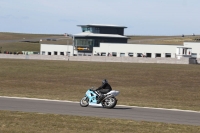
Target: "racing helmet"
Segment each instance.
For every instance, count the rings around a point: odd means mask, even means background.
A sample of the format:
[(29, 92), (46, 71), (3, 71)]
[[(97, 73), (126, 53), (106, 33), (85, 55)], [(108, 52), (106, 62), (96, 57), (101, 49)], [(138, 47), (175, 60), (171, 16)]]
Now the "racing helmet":
[(108, 82), (105, 78), (103, 81), (102, 79), (102, 84), (104, 84), (108, 83)]

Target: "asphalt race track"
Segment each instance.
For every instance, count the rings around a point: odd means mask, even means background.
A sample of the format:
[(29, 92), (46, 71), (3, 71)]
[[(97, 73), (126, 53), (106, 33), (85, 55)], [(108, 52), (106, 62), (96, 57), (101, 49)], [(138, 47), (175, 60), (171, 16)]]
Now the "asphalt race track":
[(0, 110), (18, 111), (27, 112), (47, 113), (56, 114), (76, 115), (81, 116), (91, 116), (100, 117), (115, 118), (126, 119), (140, 121), (162, 122), (167, 123), (181, 124), (192, 125), (200, 125), (200, 112), (191, 111), (171, 110), (164, 109), (146, 108), (137, 107), (125, 106), (117, 106), (113, 109), (106, 109), (99, 107), (101, 106), (96, 106), (80, 107), (79, 103), (67, 102), (67, 101), (45, 100), (37, 99), (21, 98), (17, 98), (1, 97), (0, 95)]

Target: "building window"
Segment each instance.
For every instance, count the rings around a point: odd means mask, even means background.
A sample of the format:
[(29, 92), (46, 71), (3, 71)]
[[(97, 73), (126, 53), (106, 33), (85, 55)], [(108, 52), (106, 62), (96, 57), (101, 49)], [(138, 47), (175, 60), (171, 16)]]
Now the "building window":
[(54, 55), (57, 55), (57, 51), (54, 51)]
[(87, 28), (86, 27), (82, 27), (82, 32), (88, 31), (87, 30)]
[(106, 56), (106, 54), (107, 53), (103, 52), (102, 51), (101, 56)]
[(146, 53), (146, 57), (151, 57), (152, 54), (150, 53)]
[(45, 51), (42, 51), (42, 55), (45, 55)]
[(137, 57), (143, 57), (143, 54), (141, 53), (137, 53)]
[(92, 48), (94, 44), (94, 40), (92, 39), (76, 39), (76, 43), (75, 46), (79, 47), (77, 46), (83, 47), (87, 47)]
[(112, 56), (116, 57), (117, 56), (117, 52), (112, 52)]
[(197, 53), (193, 53), (191, 54), (193, 58), (197, 58)]
[(129, 57), (133, 57), (133, 53), (131, 52), (129, 52), (128, 55)]
[(60, 55), (64, 55), (64, 52), (60, 52)]
[(156, 53), (155, 57), (161, 57), (161, 53)]
[(51, 52), (48, 52), (48, 55), (51, 55)]
[(171, 53), (165, 53), (165, 57), (168, 58), (172, 57), (171, 56)]
[(120, 53), (120, 57), (124, 57), (125, 55), (125, 53)]
[(90, 31), (91, 33), (92, 29), (91, 27), (90, 27), (82, 27), (82, 32)]
[(95, 28), (94, 33), (100, 33), (100, 29), (99, 28)]

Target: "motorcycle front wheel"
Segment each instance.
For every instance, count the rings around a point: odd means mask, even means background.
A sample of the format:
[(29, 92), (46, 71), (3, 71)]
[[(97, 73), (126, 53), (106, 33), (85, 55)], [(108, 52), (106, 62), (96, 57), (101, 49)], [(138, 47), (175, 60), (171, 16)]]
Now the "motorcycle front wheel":
[(103, 101), (102, 100), (102, 105), (105, 109), (106, 108), (110, 109), (115, 107), (117, 103), (117, 99), (115, 97), (112, 97), (108, 98)]
[(89, 105), (89, 101), (88, 97), (83, 97), (80, 102), (80, 106), (83, 107), (87, 107)]

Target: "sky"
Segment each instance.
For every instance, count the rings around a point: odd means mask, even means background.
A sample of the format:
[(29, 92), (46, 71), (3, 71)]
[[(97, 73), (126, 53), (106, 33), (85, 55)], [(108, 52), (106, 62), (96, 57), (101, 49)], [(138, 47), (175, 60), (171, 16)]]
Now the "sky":
[(34, 33), (45, 34), (62, 34), (66, 33), (71, 34), (76, 34), (81, 32), (81, 28), (76, 25), (93, 24), (105, 24), (125, 26), (127, 27), (124, 34), (127, 35), (181, 35), (200, 34), (200, 6), (200, 0), (0, 0), (0, 32)]

